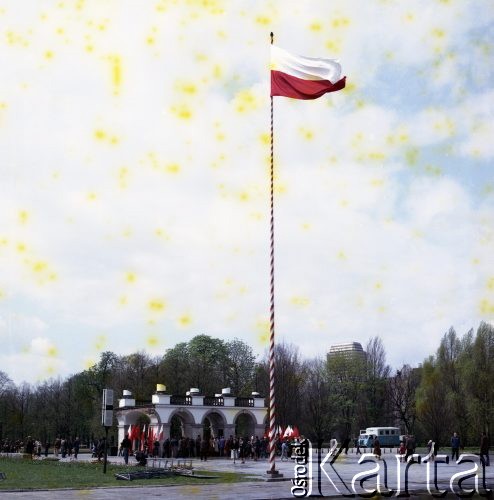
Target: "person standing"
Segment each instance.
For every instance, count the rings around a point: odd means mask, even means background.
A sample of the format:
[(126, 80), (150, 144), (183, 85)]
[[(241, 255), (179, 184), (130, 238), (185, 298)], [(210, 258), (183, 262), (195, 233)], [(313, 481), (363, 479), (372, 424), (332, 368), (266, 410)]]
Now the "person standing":
[(79, 450), (80, 448), (80, 441), (78, 437), (76, 437), (73, 443), (74, 457), (76, 460), (78, 457)]
[(122, 450), (123, 455), (125, 464), (128, 465), (128, 462), (130, 450), (132, 445), (130, 440), (128, 436), (128, 434), (125, 434), (124, 438), (120, 444), (120, 446)]
[(374, 446), (373, 453), (378, 459), (379, 461), (381, 458), (381, 450), (380, 443), (377, 437), (376, 437), (374, 441)]
[(415, 448), (415, 441), (413, 436), (412, 435), (408, 435), (406, 439), (406, 447), (405, 462), (407, 462), (409, 456), (412, 456), (414, 452)]
[(489, 444), (489, 439), (485, 431), (482, 435), (480, 445), (480, 456), (481, 460), (483, 460), (485, 464), (485, 466), (490, 466), (489, 452), (490, 442)]
[(453, 460), (456, 455), (456, 460), (460, 459), (459, 458), (460, 438), (456, 432), (454, 432), (452, 437), (451, 438), (451, 442), (452, 454), (451, 459)]
[(281, 461), (288, 460), (288, 445), (286, 441), (284, 439), (281, 445)]

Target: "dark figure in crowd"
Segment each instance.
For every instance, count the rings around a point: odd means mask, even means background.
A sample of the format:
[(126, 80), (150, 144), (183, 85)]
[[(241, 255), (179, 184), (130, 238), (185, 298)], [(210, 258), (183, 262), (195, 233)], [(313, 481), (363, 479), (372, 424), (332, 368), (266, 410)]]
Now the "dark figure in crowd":
[(203, 438), (200, 442), (200, 459), (206, 461), (207, 461), (207, 458), (209, 450), (209, 440), (205, 438)]
[(409, 456), (413, 455), (413, 454), (415, 450), (415, 440), (414, 436), (410, 435), (408, 435), (406, 439), (406, 444), (405, 442), (406, 450), (405, 461), (407, 461)]
[(169, 438), (166, 438), (163, 444), (163, 458), (171, 458), (171, 443)]
[(480, 456), (481, 460), (483, 460), (485, 464), (485, 466), (490, 466), (489, 449), (490, 445), (488, 437), (485, 431), (482, 435), (480, 445)]
[(120, 444), (120, 446), (122, 450), (123, 455), (125, 464), (127, 465), (129, 456), (130, 450), (132, 446), (131, 442), (128, 436), (128, 434), (125, 434), (124, 438)]
[(46, 458), (48, 455), (50, 444), (48, 440), (46, 440), (44, 446), (44, 454)]
[(376, 457), (380, 460), (381, 458), (381, 450), (380, 443), (377, 437), (376, 437), (374, 441), (374, 448), (373, 452)]
[(80, 441), (78, 437), (76, 437), (73, 443), (74, 457), (76, 460), (78, 457), (79, 450), (80, 448)]
[(453, 435), (451, 438), (451, 442), (452, 454), (451, 459), (453, 460), (456, 455), (456, 459), (457, 461), (459, 457), (460, 439), (460, 438), (456, 432), (455, 431)]

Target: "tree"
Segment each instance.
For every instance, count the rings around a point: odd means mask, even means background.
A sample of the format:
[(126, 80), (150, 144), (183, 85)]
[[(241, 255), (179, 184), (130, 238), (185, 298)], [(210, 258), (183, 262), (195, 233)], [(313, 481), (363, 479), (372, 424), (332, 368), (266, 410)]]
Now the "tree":
[(254, 387), (255, 359), (252, 349), (249, 345), (236, 338), (234, 340), (226, 342), (225, 346), (226, 350), (224, 382), (226, 386), (231, 386), (234, 395), (248, 395)]
[(420, 370), (405, 364), (400, 370), (397, 370), (395, 375), (389, 379), (388, 386), (388, 398), (390, 402), (391, 408), (397, 418), (403, 426), (406, 434), (413, 434), (414, 432), (417, 415), (415, 396), (416, 390), (420, 382)]
[(330, 408), (333, 421), (332, 426), (335, 433), (343, 441), (352, 437), (352, 434), (357, 434), (360, 427), (360, 416), (366, 403), (365, 398), (366, 364), (365, 358), (359, 354), (343, 353), (336, 353), (328, 356), (326, 365), (327, 369), (328, 383), (331, 388), (330, 399)]
[(420, 419), (421, 423), (429, 438), (438, 444), (445, 444), (450, 433), (451, 425), (451, 406), (448, 401), (445, 383), (440, 370), (432, 356), (423, 365), (421, 383), (417, 390), (417, 412)]
[(301, 423), (309, 438), (317, 441), (322, 440), (329, 435), (331, 428), (330, 399), (330, 386), (328, 382), (325, 362), (319, 358), (317, 358), (306, 362), (304, 371), (306, 375), (303, 385), (303, 406), (305, 410), (302, 414), (303, 419)]
[(390, 420), (388, 409), (387, 384), (391, 369), (386, 363), (386, 352), (382, 340), (378, 337), (373, 337), (367, 342), (366, 349), (366, 383), (365, 385), (367, 401), (367, 414), (366, 418), (370, 425), (383, 425)]
[(184, 342), (175, 345), (172, 349), (167, 350), (161, 362), (161, 371), (168, 391), (174, 394), (185, 394), (187, 390), (191, 387), (190, 372), (190, 356), (188, 343)]

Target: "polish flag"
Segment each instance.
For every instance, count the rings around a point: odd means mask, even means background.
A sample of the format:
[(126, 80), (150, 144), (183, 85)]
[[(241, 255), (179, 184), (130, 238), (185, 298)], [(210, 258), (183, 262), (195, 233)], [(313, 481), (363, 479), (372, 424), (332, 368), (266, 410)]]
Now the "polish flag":
[(271, 45), (271, 96), (281, 96), (306, 100), (316, 99), (326, 93), (340, 90), (345, 87), (346, 77), (341, 77), (341, 66), (337, 60), (301, 56), (290, 53), (276, 46)]

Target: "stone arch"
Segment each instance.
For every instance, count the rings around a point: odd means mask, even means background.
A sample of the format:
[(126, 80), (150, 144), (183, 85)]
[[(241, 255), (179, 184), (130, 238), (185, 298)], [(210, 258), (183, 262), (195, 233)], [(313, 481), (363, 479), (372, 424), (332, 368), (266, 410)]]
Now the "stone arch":
[(204, 414), (201, 423), (203, 427), (203, 436), (206, 438), (214, 437), (216, 438), (225, 437), (227, 427), (227, 421), (225, 416), (219, 409), (213, 409)]
[(251, 411), (245, 409), (239, 412), (235, 417), (234, 422), (235, 430), (235, 434), (241, 437), (250, 437), (258, 434), (257, 430), (258, 428), (255, 416)]
[(170, 438), (175, 438), (179, 439), (183, 437), (187, 437), (192, 438), (197, 427), (195, 419), (192, 413), (188, 409), (182, 408), (178, 408), (171, 412), (168, 419), (167, 423), (169, 427), (170, 431)]
[(149, 424), (154, 425), (158, 425), (162, 423), (159, 414), (152, 408), (138, 408), (122, 413), (116, 415), (120, 425), (125, 427), (126, 430), (130, 425), (134, 425), (138, 423), (139, 417), (144, 416), (149, 420)]

